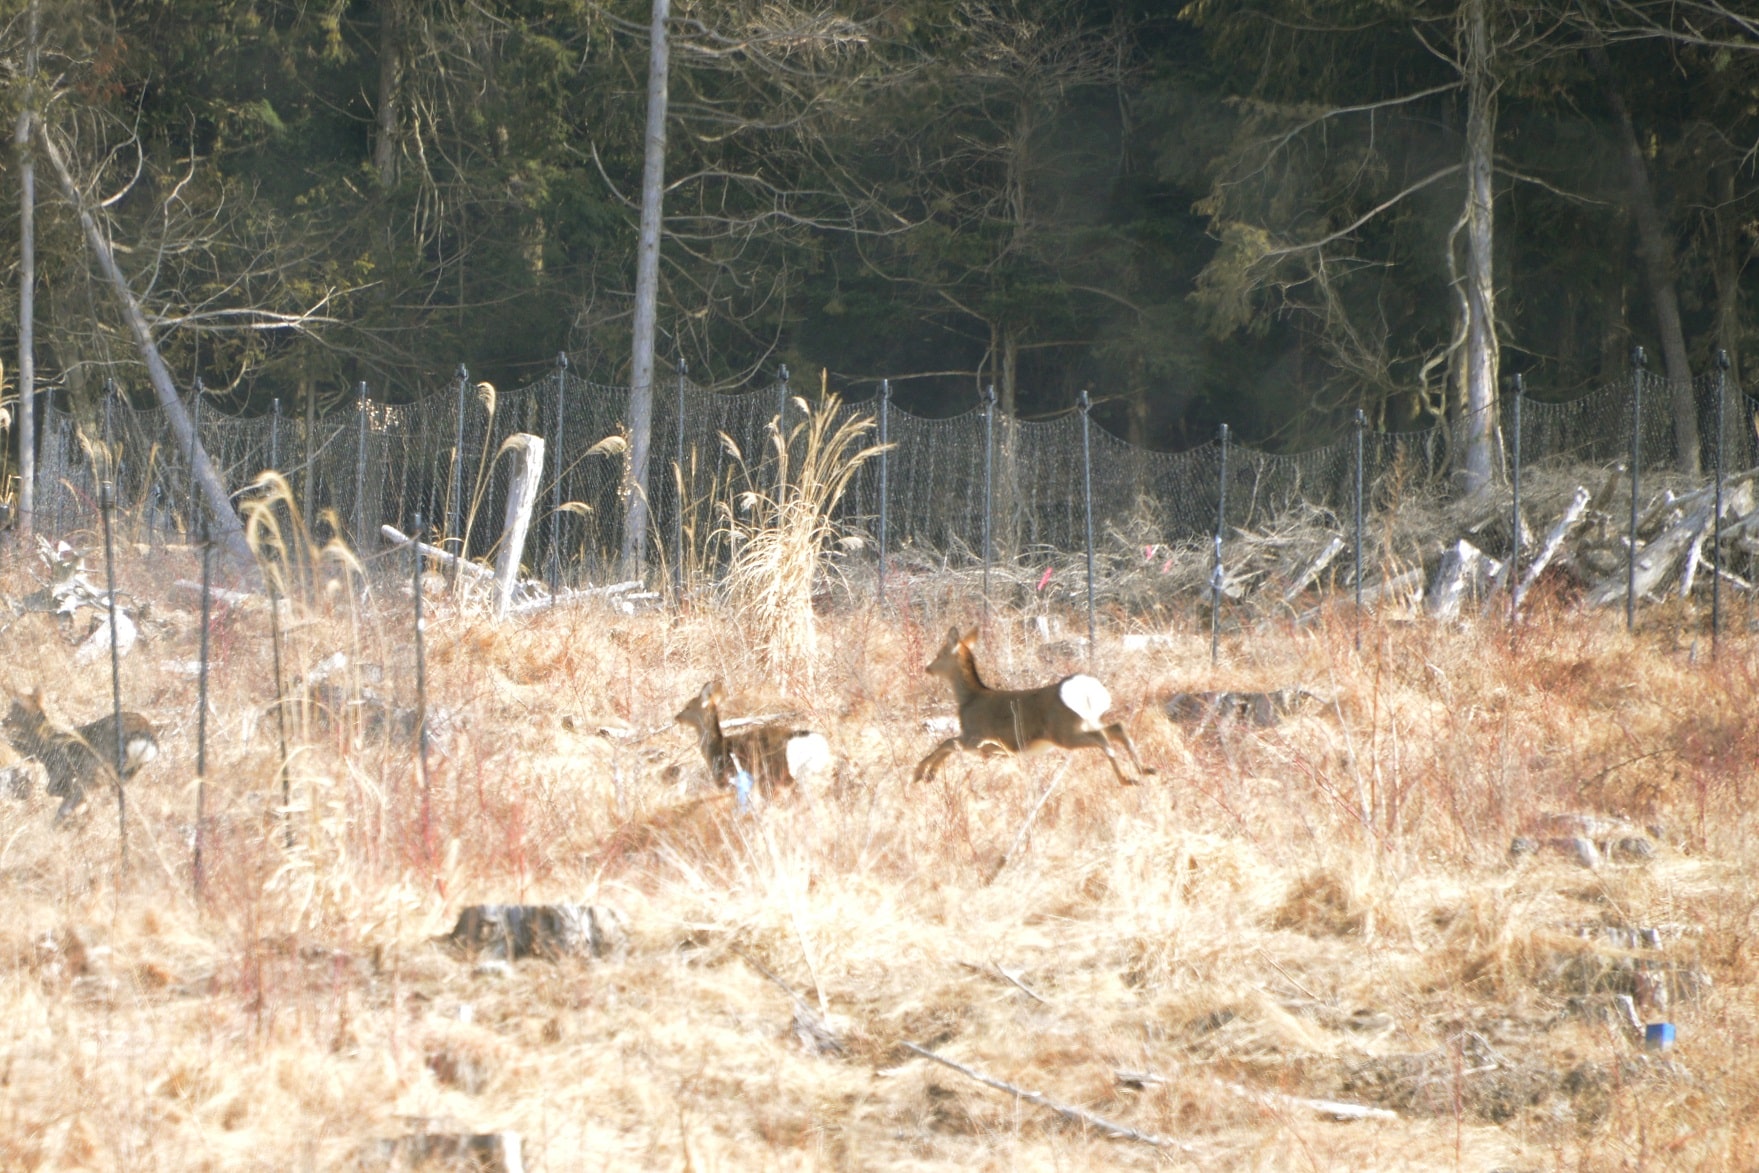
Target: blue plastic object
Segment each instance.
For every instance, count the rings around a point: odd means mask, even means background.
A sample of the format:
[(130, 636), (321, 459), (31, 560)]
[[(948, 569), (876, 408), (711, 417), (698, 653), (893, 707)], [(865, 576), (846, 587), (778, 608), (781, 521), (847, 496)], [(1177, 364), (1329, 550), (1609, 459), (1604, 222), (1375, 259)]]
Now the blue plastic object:
[(1676, 1038), (1676, 1029), (1674, 1024), (1667, 1022), (1647, 1024), (1645, 1030), (1645, 1044), (1648, 1049), (1660, 1051), (1669, 1049), (1674, 1045)]
[(736, 809), (742, 813), (748, 812), (751, 808), (750, 796), (754, 783), (752, 776), (741, 766), (735, 762), (736, 769), (732, 779), (737, 795)]

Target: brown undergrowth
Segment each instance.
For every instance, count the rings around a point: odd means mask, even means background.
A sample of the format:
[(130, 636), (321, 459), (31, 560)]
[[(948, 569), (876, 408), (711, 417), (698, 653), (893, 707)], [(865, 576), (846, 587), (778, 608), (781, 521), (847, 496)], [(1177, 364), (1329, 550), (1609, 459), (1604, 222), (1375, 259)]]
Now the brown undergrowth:
[[(121, 665), (125, 702), (160, 724), (163, 755), (130, 786), (125, 871), (113, 806), (56, 829), (44, 797), (0, 800), (0, 1013), (0, 1168), (353, 1168), (371, 1140), (426, 1127), (522, 1132), (533, 1169), (660, 1168), (1747, 1169), (1754, 1163), (1759, 906), (1752, 792), (1759, 652), (1745, 629), (1728, 632), (1714, 661), (1666, 615), (1627, 635), (1619, 615), (1548, 610), (1512, 634), (1500, 616), (1445, 627), (1387, 612), (1358, 629), (1347, 612), (1303, 625), (1269, 620), (1230, 634), (1212, 667), (1206, 625), (1174, 619), (1150, 632), (1107, 618), (1094, 670), (1157, 778), (1120, 788), (1100, 755), (954, 761), (929, 785), (907, 782), (952, 699), (920, 670), (947, 625), (981, 617), (969, 599), (926, 580), (899, 582), (887, 607), (838, 594), (821, 600), (809, 672), (760, 671), (767, 638), (715, 603), (630, 615), (583, 604), (496, 624), (456, 607), (437, 580), (427, 601), (431, 744), (425, 785), (396, 714), (414, 704), (408, 579), (346, 566), (285, 604), (283, 686), (290, 694), (339, 653), (343, 688), (384, 706), (384, 724), (295, 720), (284, 760), (275, 724), (267, 603), (221, 607), (215, 623), (203, 892), (193, 893), (196, 600), (172, 582), (200, 573), (189, 551), (128, 549), (118, 573), (140, 609), (141, 640)], [(709, 788), (694, 739), (669, 716), (711, 676), (727, 681), (730, 715), (781, 715), (826, 734), (840, 758), (835, 780), (747, 815)], [(629, 938), (612, 956), (483, 966), (436, 943), (465, 904), (575, 900), (617, 909)], [(64, 722), (107, 711), (108, 665), (77, 665), (69, 620), (10, 610), (0, 622), (1, 684), (41, 687)], [(1319, 698), (1275, 726), (1180, 727), (1158, 711), (1173, 691), (1291, 686)], [(994, 609), (977, 651), (992, 684), (1034, 685), (1085, 663)], [(1616, 816), (1655, 850), (1587, 868), (1553, 843), (1557, 815)], [(1125, 1141), (918, 1057), (905, 1043), (1173, 1145)], [(1675, 1050), (1647, 1052), (1623, 1022), (1622, 995), (1643, 1018), (1677, 1025)], [(17, 601), (38, 585), (40, 568), (14, 549), (0, 568), (0, 596)], [(1313, 1101), (1338, 1100), (1386, 1114), (1340, 1123)], [(1511, 858), (1517, 835), (1542, 847)]]

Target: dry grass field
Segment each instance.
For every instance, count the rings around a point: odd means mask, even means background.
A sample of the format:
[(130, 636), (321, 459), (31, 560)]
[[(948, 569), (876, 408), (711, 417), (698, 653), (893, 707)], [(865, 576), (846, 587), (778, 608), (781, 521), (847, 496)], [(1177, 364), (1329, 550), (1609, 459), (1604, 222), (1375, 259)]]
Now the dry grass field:
[[(118, 571), (142, 630), (120, 669), (124, 702), (158, 723), (163, 751), (128, 787), (126, 860), (111, 797), (57, 828), (52, 798), (0, 799), (0, 1168), (146, 1170), (386, 1168), (381, 1141), (421, 1131), (518, 1131), (532, 1170), (657, 1169), (1752, 1170), (1759, 1159), (1759, 654), (1742, 601), (1712, 662), (1703, 616), (1656, 606), (1628, 636), (1620, 613), (1541, 603), (1513, 639), (1504, 615), (1443, 627), (1388, 611), (1358, 626), (1348, 607), (1310, 623), (1258, 618), (1225, 632), (1215, 668), (1204, 615), (1152, 629), (1109, 615), (1094, 665), (1155, 777), (1123, 788), (1096, 752), (987, 760), (960, 755), (920, 788), (908, 779), (954, 713), (946, 685), (921, 673), (951, 623), (981, 618), (967, 583), (897, 581), (889, 606), (820, 595), (808, 640), (777, 665), (739, 608), (714, 603), (629, 614), (588, 602), (497, 623), (433, 585), (424, 645), (435, 740), (424, 776), (394, 710), (416, 703), (411, 592), (388, 573), (371, 589), (304, 592), (287, 607), (282, 652), (287, 685), (340, 653), (332, 680), (390, 706), (389, 735), (291, 722), (282, 760), (266, 602), (215, 609), (202, 892), (194, 893), (198, 620), (191, 553), (126, 547)], [(711, 677), (726, 681), (731, 714), (785, 714), (827, 735), (840, 760), (834, 781), (743, 813), (710, 786), (694, 737), (671, 717)], [(46, 581), (43, 563), (16, 547), (0, 563), (0, 685), (38, 688), (68, 725), (109, 711), (108, 662), (75, 663), (92, 611), (68, 620), (17, 606)], [(562, 901), (609, 909), (625, 930), (605, 956), (493, 962), (438, 941), (471, 903)], [(1073, 644), (1044, 644), (1010, 608), (996, 608), (977, 648), (990, 683), (1025, 686), (1088, 667)], [(1160, 706), (1175, 691), (1294, 686), (1318, 698), (1276, 724), (1175, 725)], [(1587, 814), (1625, 819), (1631, 829), (1586, 833), (1614, 851), (1588, 868), (1568, 841)], [(1620, 995), (1642, 1020), (1675, 1023), (1677, 1046), (1647, 1051)], [(1375, 1110), (1351, 1120), (1315, 1100)]]

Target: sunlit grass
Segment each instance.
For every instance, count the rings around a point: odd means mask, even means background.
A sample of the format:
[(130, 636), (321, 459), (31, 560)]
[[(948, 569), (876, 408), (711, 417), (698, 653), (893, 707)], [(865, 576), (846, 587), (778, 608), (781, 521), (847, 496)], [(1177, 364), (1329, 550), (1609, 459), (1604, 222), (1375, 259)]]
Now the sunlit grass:
[[(976, 602), (925, 577), (899, 586), (896, 610), (822, 586), (841, 537), (814, 518), (865, 435), (840, 425), (753, 470), (751, 513), (799, 526), (786, 551), (746, 531), (752, 594), (629, 616), (586, 602), (499, 624), (434, 581), (427, 601), (430, 705), (453, 714), (422, 826), (413, 739), (294, 724), (285, 762), (275, 741), (268, 603), (216, 604), (206, 893), (191, 892), (195, 681), (194, 552), (125, 550), (118, 576), (149, 609), (123, 672), (124, 699), (163, 729), (163, 756), (134, 783), (128, 871), (119, 871), (113, 820), (54, 830), (45, 798), (0, 799), (0, 1011), (7, 1019), (0, 1168), (345, 1168), (363, 1142), (414, 1128), (519, 1129), (543, 1169), (622, 1167), (1573, 1169), (1751, 1167), (1759, 1012), (1759, 860), (1752, 796), (1759, 658), (1744, 632), (1730, 632), (1712, 664), (1662, 611), (1631, 636), (1618, 615), (1540, 609), (1515, 637), (1498, 617), (1443, 628), (1387, 611), (1358, 631), (1352, 616), (1257, 621), (1227, 636), (1215, 669), (1201, 616), (1167, 621), (1150, 651), (1128, 652), (1106, 626), (1092, 666), (995, 607), (984, 647), (992, 685), (1030, 686), (1079, 668), (1099, 674), (1157, 779), (1122, 788), (1099, 755), (956, 760), (930, 785), (907, 781), (952, 703), (920, 669), (948, 624), (973, 618)], [(245, 496), (252, 543), (283, 601), (285, 690), (340, 651), (348, 690), (412, 702), (410, 577), (372, 578), (345, 548), (314, 547), (281, 484), (267, 478)], [(711, 676), (727, 679), (731, 717), (793, 706), (839, 753), (836, 781), (744, 816), (709, 786), (694, 739), (670, 717)], [(616, 957), (478, 968), (432, 941), (469, 902), (585, 901), (617, 908), (631, 935)], [(74, 665), (77, 630), (47, 613), (0, 620), (0, 684), (39, 684), (67, 722), (108, 711), (108, 672)], [(1587, 869), (1553, 849), (1512, 860), (1509, 842), (1570, 811), (1620, 817), (1664, 832), (1654, 861)], [(1298, 685), (1324, 700), (1270, 729), (1232, 725), (1194, 738), (1158, 712), (1171, 691)], [(908, 1053), (907, 1041), (1087, 1112), (1190, 1146), (1162, 1152), (1109, 1139)], [(1680, 1029), (1674, 1053), (1647, 1054), (1613, 1017), (1639, 971), (1673, 975), (1672, 1001), (1639, 1009)], [(1291, 1096), (1389, 1108), (1398, 1118), (1338, 1123)], [(18, 558), (0, 568), (0, 597), (22, 598), (47, 571)], [(1664, 944), (1646, 955), (1605, 934), (1654, 927)], [(804, 608), (812, 627), (775, 635), (764, 614)]]

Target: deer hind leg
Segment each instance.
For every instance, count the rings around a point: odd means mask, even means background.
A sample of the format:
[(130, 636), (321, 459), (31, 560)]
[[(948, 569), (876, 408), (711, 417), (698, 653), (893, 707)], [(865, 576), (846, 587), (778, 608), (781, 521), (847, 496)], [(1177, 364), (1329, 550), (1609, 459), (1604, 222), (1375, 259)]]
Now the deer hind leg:
[(1120, 723), (1113, 723), (1104, 727), (1103, 734), (1107, 755), (1123, 784), (1132, 784), (1136, 781), (1125, 777), (1111, 747), (1114, 742), (1122, 746), (1128, 754), (1140, 778), (1154, 775), (1156, 770), (1144, 766), (1138, 755), (1133, 743)]
[(961, 748), (959, 739), (955, 737), (944, 741), (920, 761), (913, 775), (913, 783), (919, 783), (931, 779), (947, 757)]

